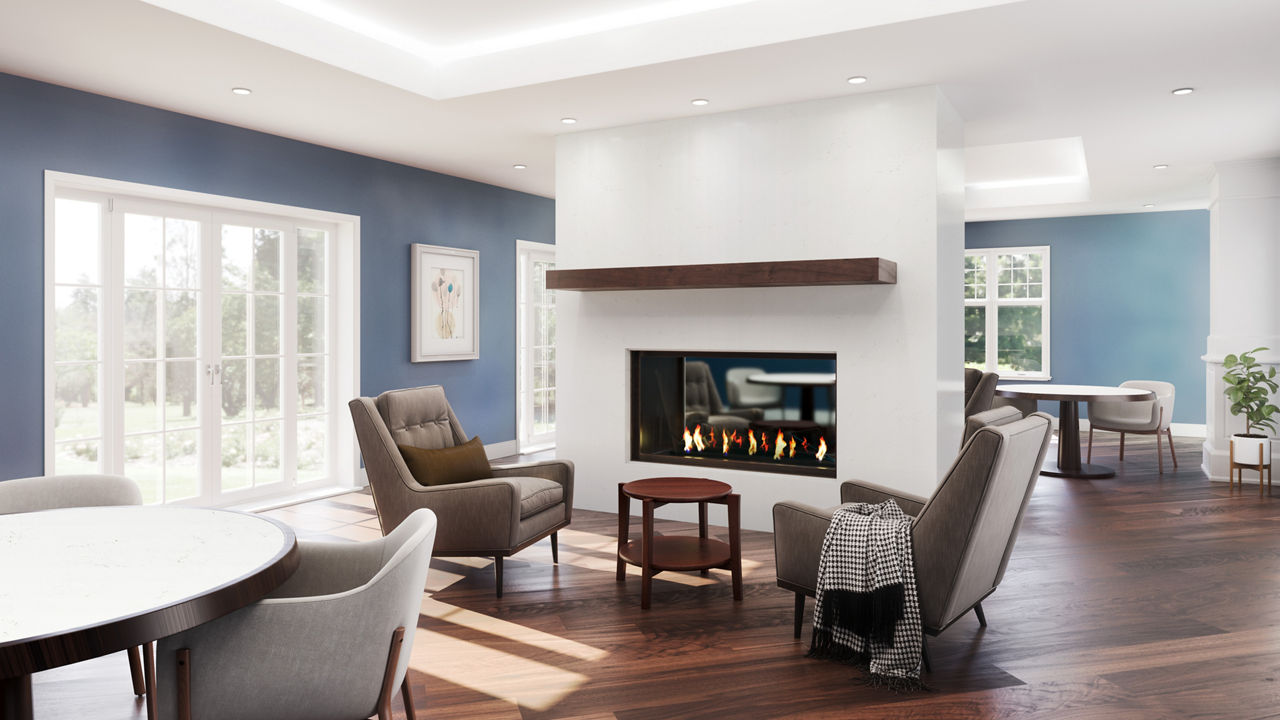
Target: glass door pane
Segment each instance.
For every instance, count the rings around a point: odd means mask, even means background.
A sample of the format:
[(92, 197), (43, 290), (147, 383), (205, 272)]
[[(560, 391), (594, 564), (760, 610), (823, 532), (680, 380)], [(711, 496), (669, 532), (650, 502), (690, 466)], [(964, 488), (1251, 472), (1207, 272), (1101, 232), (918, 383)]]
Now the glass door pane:
[(201, 244), (202, 224), (199, 219), (125, 209), (118, 223), (123, 269), (121, 306), (123, 310), (122, 347), (123, 451), (122, 472), (139, 483), (146, 504), (195, 498), (201, 496), (201, 383), (207, 378), (200, 360), (202, 284), (201, 277)]
[(54, 346), (53, 369), (53, 461), (49, 474), (95, 473), (103, 470), (103, 418), (101, 401), (102, 353), (100, 338), (102, 323), (103, 280), (101, 266), (104, 202), (59, 198), (55, 202), (53, 317)]

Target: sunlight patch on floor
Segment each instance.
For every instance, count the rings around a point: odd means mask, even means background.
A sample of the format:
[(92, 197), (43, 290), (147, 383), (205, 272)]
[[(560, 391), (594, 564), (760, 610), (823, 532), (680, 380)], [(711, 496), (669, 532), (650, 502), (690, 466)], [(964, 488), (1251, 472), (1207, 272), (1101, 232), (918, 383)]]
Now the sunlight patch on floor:
[(606, 651), (538, 630), (425, 597), (421, 604), (421, 612), (426, 616), (532, 646), (582, 660), (591, 661), (599, 660), (609, 655)]
[(515, 655), (419, 628), (416, 632), (411, 663), (413, 669), (459, 686), (538, 711), (546, 711), (590, 680), (587, 676)]

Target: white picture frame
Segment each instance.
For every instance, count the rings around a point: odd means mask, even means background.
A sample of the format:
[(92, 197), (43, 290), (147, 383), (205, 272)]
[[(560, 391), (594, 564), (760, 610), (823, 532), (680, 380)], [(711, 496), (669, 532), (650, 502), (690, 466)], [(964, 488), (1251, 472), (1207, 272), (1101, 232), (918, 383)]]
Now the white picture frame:
[(431, 362), (475, 359), (479, 357), (478, 299), (479, 251), (414, 243), (411, 247), (411, 362)]

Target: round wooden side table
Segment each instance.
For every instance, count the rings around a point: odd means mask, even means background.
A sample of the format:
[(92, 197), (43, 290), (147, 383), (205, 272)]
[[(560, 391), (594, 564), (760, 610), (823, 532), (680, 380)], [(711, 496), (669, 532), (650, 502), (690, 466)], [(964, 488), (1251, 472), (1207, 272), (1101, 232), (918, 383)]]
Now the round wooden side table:
[[(617, 582), (624, 582), (627, 562), (642, 568), (641, 609), (650, 608), (652, 577), (660, 571), (687, 571), (700, 570), (705, 575), (710, 568), (721, 568), (731, 570), (734, 601), (742, 601), (741, 549), (740, 542), (740, 496), (726, 483), (703, 478), (679, 477), (660, 477), (643, 479), (619, 484)], [(681, 536), (655, 536), (653, 529), (654, 510), (666, 504), (696, 502), (699, 506), (699, 537)], [(708, 537), (707, 503), (727, 505), (729, 528), (729, 543)], [(630, 502), (633, 498), (642, 502), (642, 532), (639, 540), (629, 540)]]

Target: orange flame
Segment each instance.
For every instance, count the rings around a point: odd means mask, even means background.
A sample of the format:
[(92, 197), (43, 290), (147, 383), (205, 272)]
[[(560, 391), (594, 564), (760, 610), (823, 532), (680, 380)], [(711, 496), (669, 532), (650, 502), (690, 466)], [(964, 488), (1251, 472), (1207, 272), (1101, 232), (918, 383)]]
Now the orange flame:
[(794, 457), (796, 450), (796, 441), (793, 434), (793, 436), (789, 444), (789, 457)]
[(698, 451), (702, 453), (706, 446), (701, 434), (701, 430), (700, 425), (696, 425), (693, 436), (693, 442)]
[(722, 430), (722, 454), (728, 454), (730, 447), (729, 436), (727, 431)]
[(827, 447), (824, 437), (820, 437), (818, 449), (816, 453), (816, 457), (818, 461), (822, 461), (823, 458), (827, 452)]
[(691, 452), (693, 444), (693, 438), (686, 426), (683, 433), (684, 448), (684, 452), (688, 453)]
[(783, 436), (783, 432), (780, 429), (777, 434), (775, 445), (775, 451), (773, 459), (777, 460), (782, 458), (786, 448), (786, 444)]
[(753, 430), (749, 430), (748, 435), (749, 447), (748, 454), (752, 455), (756, 454), (757, 450), (757, 442)]

